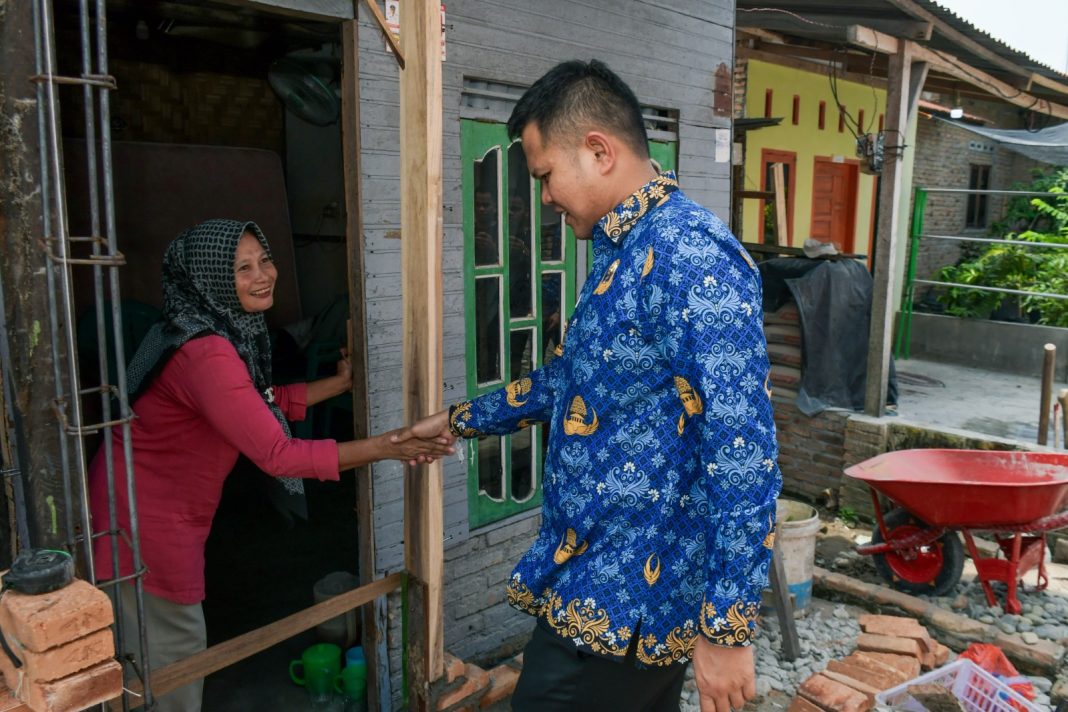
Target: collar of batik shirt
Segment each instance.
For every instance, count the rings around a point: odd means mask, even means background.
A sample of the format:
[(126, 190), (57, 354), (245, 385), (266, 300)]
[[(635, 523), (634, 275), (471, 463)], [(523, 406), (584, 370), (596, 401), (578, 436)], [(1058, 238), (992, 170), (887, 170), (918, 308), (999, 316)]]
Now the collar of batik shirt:
[(618, 244), (630, 231), (633, 227), (651, 208), (659, 205), (666, 201), (672, 192), (676, 191), (679, 187), (675, 173), (671, 171), (665, 171), (630, 195), (599, 221), (597, 225), (613, 243)]

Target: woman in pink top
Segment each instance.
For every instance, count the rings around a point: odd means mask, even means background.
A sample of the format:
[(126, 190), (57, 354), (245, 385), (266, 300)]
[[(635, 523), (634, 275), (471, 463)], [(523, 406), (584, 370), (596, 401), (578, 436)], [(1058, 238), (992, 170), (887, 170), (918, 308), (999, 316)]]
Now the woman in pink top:
[[(128, 368), (128, 388), (136, 417), (130, 426), (141, 553), (147, 571), (143, 580), (149, 663), (156, 669), (206, 648), (206, 632), (203, 615), (205, 545), (226, 478), (241, 453), (295, 494), (303, 494), (302, 478), (337, 480), (341, 471), (379, 460), (428, 461), (452, 452), (448, 439), (422, 440), (400, 430), (355, 442), (292, 439), (287, 420), (303, 420), (307, 407), (351, 389), (351, 370), (346, 361), (339, 362), (337, 375), (307, 384), (272, 386), (268, 334), (263, 312), (272, 306), (277, 273), (265, 238), (255, 223), (213, 219), (184, 232), (169, 245), (163, 260), (164, 319), (149, 331)], [(121, 532), (131, 531), (121, 429), (113, 429), (111, 444), (116, 478), (109, 483), (103, 447), (90, 466), (89, 485), (94, 531), (112, 533), (96, 538), (94, 548), (98, 580), (133, 574), (132, 552)], [(158, 699), (157, 712), (197, 712), (200, 708), (202, 680)], [(127, 641), (136, 629), (136, 607), (132, 583), (119, 583)], [(110, 489), (117, 504), (113, 522), (108, 507)]]

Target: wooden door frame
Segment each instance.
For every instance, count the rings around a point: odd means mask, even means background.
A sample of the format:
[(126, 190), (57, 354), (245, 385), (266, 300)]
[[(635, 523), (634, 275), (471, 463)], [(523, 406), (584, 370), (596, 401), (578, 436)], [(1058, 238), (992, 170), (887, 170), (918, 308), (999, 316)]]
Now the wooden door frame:
[[(768, 163), (784, 163), (790, 167), (787, 183), (787, 221), (788, 227), (787, 244), (792, 246), (792, 239), (795, 232), (794, 227), (794, 212), (796, 189), (797, 152), (771, 148), (762, 148), (760, 156), (760, 190), (765, 191), (769, 190), (767, 183), (767, 172), (766, 167)], [(768, 201), (762, 199), (760, 202), (758, 226), (759, 226), (758, 239), (760, 244), (765, 244), (765, 235), (764, 212)]]
[(857, 202), (859, 193), (859, 187), (860, 163), (858, 159), (827, 156), (815, 156), (813, 160), (813, 179), (812, 204), (810, 214), (810, 235), (811, 233), (811, 223), (815, 215), (815, 203), (816, 197), (814, 181), (816, 166), (821, 163), (844, 165), (851, 167), (849, 189), (850, 193), (848, 203), (849, 207), (848, 236), (841, 251), (848, 253), (854, 251), (856, 239)]

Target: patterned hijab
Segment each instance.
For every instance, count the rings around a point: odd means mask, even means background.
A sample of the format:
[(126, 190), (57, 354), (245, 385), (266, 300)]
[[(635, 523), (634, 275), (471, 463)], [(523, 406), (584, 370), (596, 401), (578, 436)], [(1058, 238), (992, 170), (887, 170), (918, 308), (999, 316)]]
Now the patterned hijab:
[[(182, 233), (168, 246), (163, 259), (163, 320), (151, 328), (140, 345), (126, 372), (131, 404), (145, 391), (177, 349), (192, 339), (215, 333), (231, 342), (247, 367), (253, 383), (287, 436), (291, 437), (290, 427), (279, 406), (275, 404), (271, 387), (271, 351), (264, 313), (249, 313), (242, 308), (235, 285), (234, 260), (239, 240), (246, 231), (255, 236), (270, 257), (270, 248), (260, 228), (254, 222), (214, 219), (202, 223)], [(278, 478), (289, 494), (299, 495), (304, 492), (300, 478)]]

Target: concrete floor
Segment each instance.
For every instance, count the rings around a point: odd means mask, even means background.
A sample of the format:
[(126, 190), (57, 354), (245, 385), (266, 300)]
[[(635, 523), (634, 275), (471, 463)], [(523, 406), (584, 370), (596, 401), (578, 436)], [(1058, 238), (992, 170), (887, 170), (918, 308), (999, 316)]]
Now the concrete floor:
[[(898, 416), (911, 422), (931, 424), (1032, 443), (1036, 443), (1039, 412), (1040, 376), (1027, 377), (916, 359), (896, 361), (899, 391)], [(1055, 383), (1054, 393), (1068, 386), (1064, 383)]]

